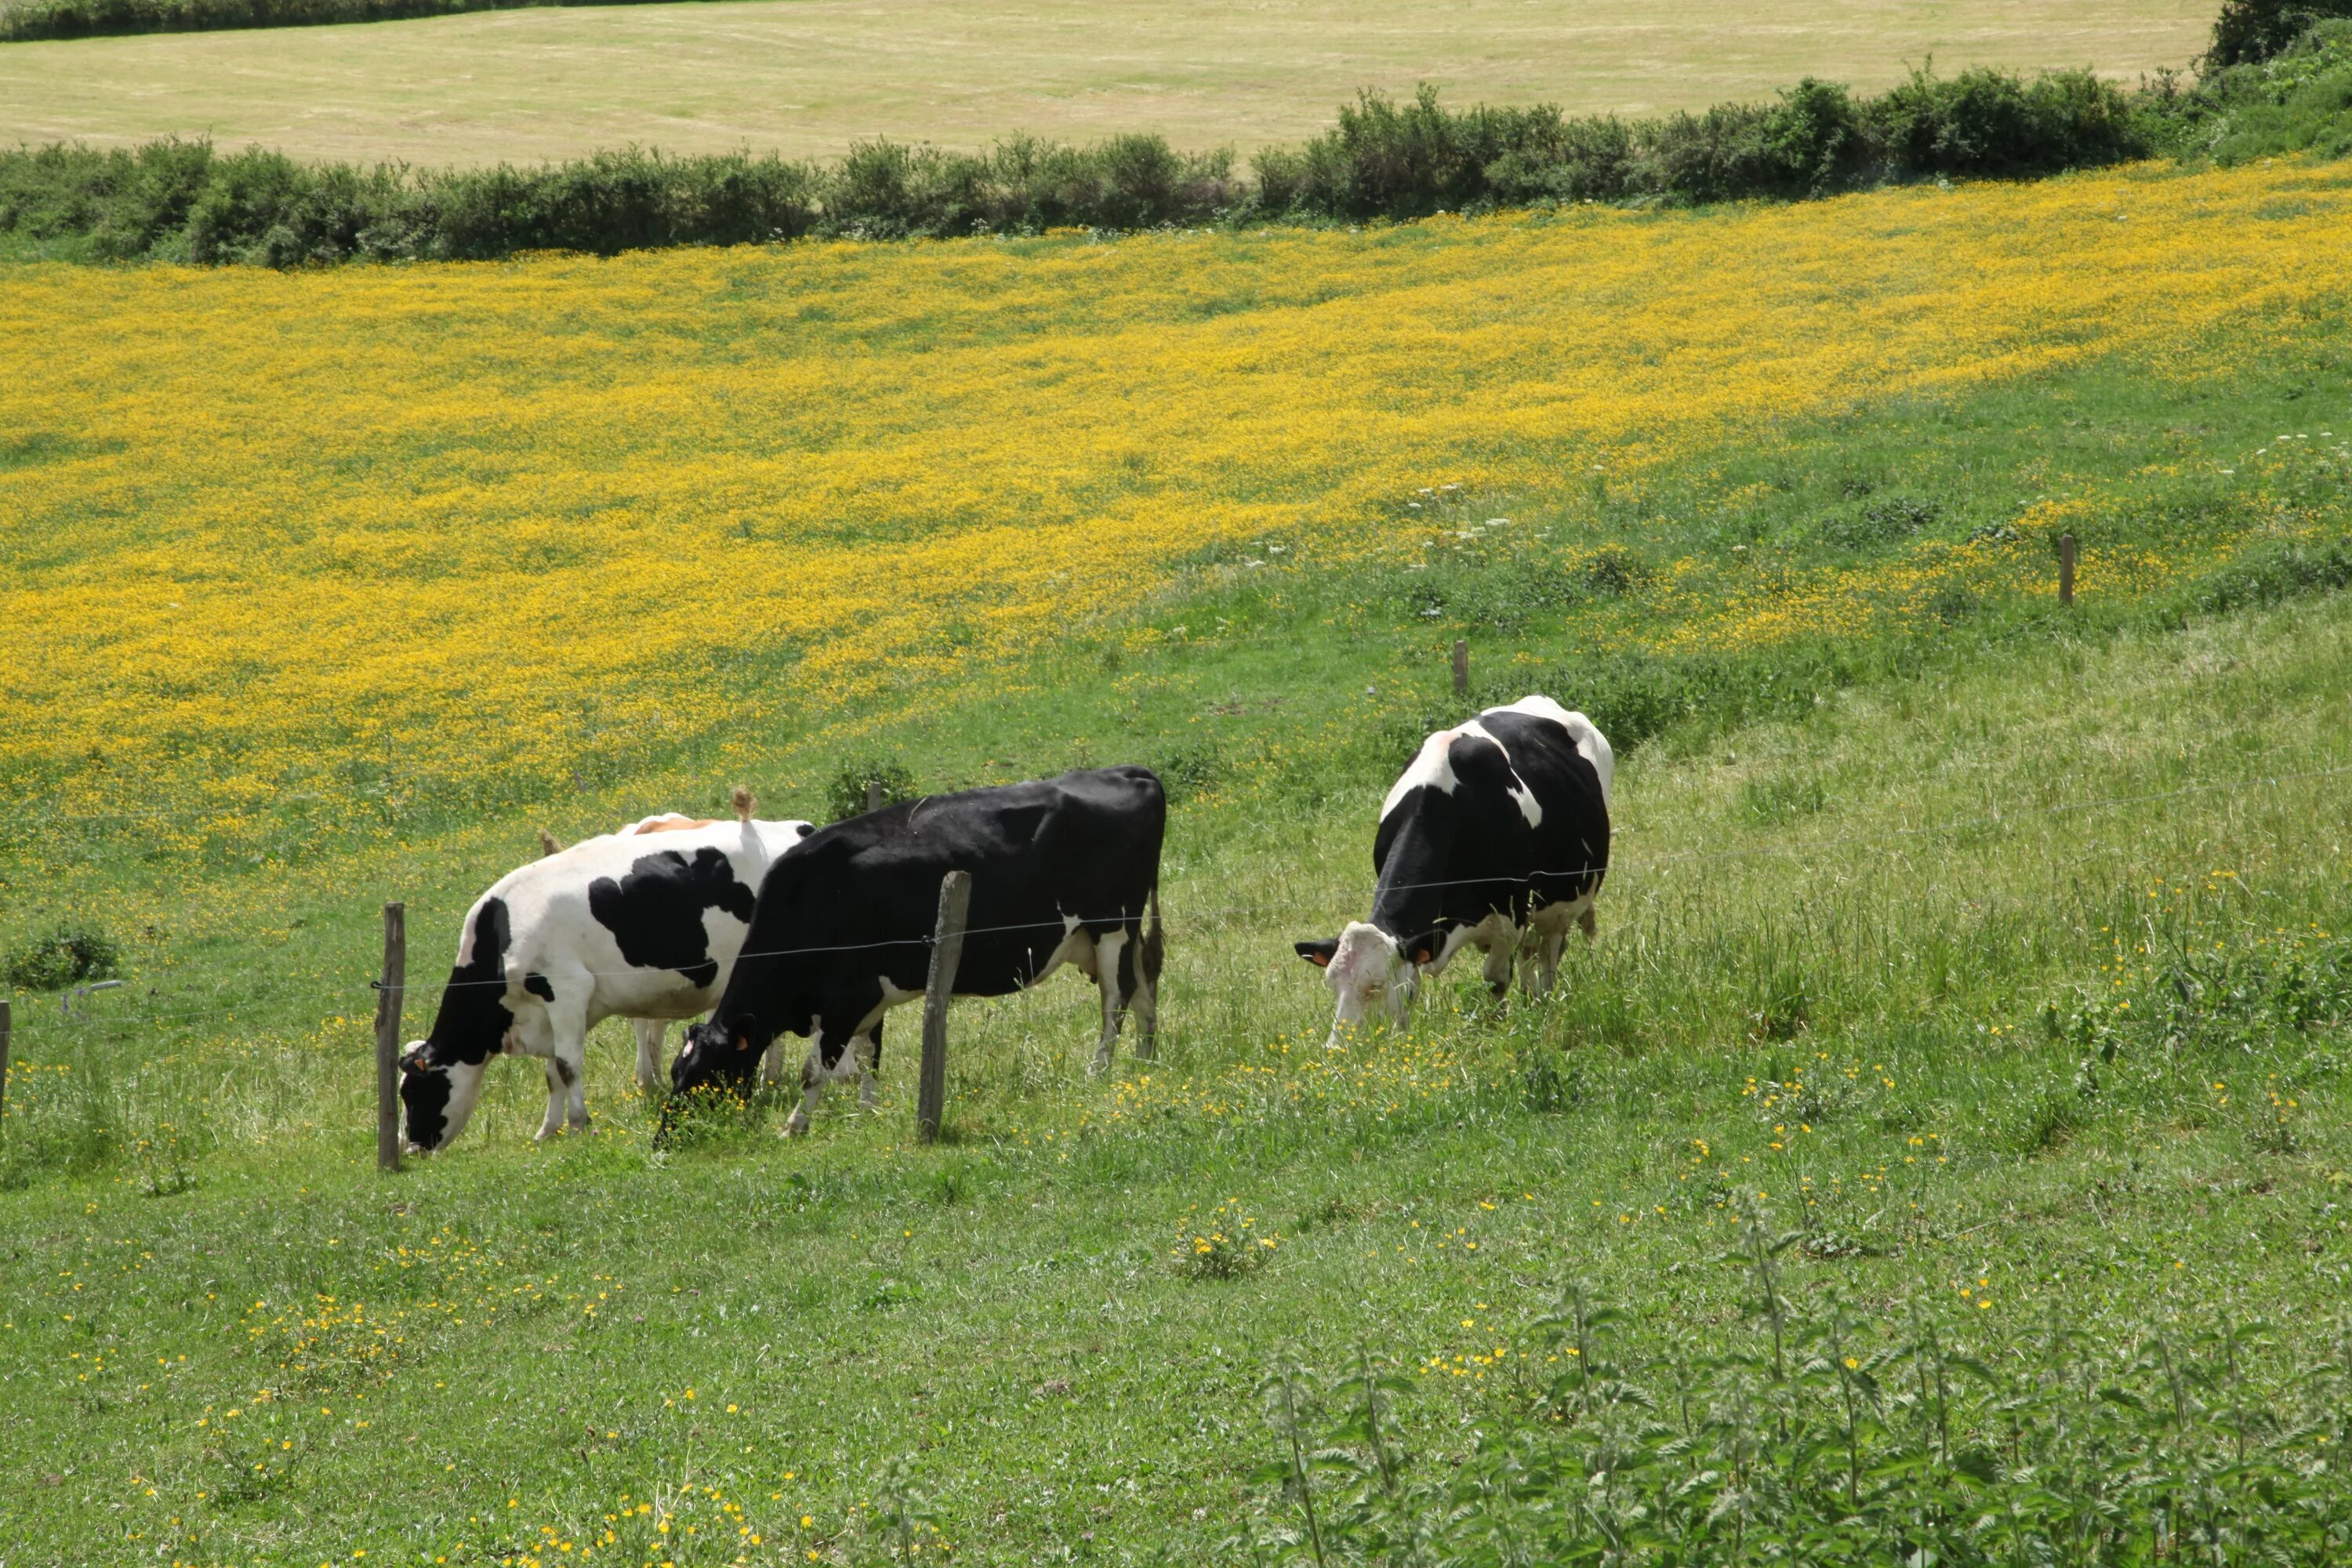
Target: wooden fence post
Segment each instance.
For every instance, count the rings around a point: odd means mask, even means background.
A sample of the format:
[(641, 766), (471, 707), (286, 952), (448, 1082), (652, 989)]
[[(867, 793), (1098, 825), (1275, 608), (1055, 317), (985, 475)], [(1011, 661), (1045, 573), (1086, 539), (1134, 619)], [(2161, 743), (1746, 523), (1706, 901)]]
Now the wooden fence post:
[(2075, 536), (2068, 532), (2061, 536), (2059, 542), (2059, 573), (2058, 594), (2061, 605), (2071, 605), (2074, 597), (2077, 549)]
[(383, 910), (384, 944), (383, 975), (379, 982), (375, 1033), (378, 1114), (377, 1157), (380, 1171), (397, 1172), (401, 1167), (399, 1073), (400, 1026), (404, 982), (404, 904), (390, 901)]
[(0, 997), (0, 1128), (4, 1128), (11, 1035), (13, 1023), (11, 1001)]
[(1452, 667), (1454, 691), (1457, 698), (1467, 696), (1469, 675), (1469, 651), (1466, 640), (1458, 638), (1454, 644), (1452, 655)]
[(967, 871), (951, 870), (942, 879), (926, 992), (917, 1111), (918, 1137), (924, 1143), (937, 1141), (943, 1121), (947, 1011), (953, 993), (968, 910), (971, 879)]
[(866, 809), (868, 814), (881, 810), (885, 803), (883, 783), (878, 780), (868, 780), (866, 788)]

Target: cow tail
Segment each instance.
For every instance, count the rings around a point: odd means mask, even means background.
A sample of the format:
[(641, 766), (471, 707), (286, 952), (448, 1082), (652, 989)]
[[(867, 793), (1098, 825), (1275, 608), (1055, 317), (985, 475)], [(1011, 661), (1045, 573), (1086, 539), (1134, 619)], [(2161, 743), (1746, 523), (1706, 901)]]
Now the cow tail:
[(739, 821), (747, 825), (751, 821), (756, 798), (748, 786), (739, 784), (732, 786), (730, 798), (732, 808)]
[(562, 847), (551, 834), (542, 827), (538, 830), (538, 837), (542, 858), (552, 856), (560, 852)]
[(1140, 955), (1142, 974), (1145, 984), (1156, 989), (1160, 976), (1164, 953), (1164, 946), (1158, 890), (1155, 883), (1150, 896), (1150, 922), (1143, 938)]

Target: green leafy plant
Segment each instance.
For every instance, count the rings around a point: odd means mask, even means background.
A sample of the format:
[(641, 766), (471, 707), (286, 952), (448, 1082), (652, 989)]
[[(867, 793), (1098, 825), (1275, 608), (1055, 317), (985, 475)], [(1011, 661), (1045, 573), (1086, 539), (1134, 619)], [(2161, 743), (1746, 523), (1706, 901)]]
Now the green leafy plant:
[(1176, 1241), (1167, 1251), (1171, 1269), (1181, 1277), (1198, 1279), (1231, 1279), (1259, 1268), (1278, 1248), (1280, 1237), (1263, 1227), (1236, 1197), (1222, 1201), (1204, 1216), (1198, 1214), (1197, 1205), (1176, 1227)]
[(1226, 1545), (1274, 1563), (1480, 1564), (1506, 1561), (1677, 1564), (1757, 1560), (1976, 1563), (2329, 1561), (2352, 1536), (2352, 1491), (2322, 1462), (2350, 1427), (2336, 1367), (2286, 1379), (2261, 1363), (2271, 1342), (2263, 1325), (2224, 1319), (2203, 1333), (2134, 1330), (2107, 1343), (2059, 1324), (2028, 1334), (2000, 1334), (1917, 1302), (1895, 1333), (1835, 1299), (1808, 1309), (1788, 1296), (1781, 1258), (1799, 1237), (1747, 1215), (1725, 1260), (1748, 1276), (1747, 1328), (1627, 1367), (1612, 1352), (1629, 1318), (1573, 1282), (1536, 1326), (1548, 1371), (1538, 1387), (1483, 1418), (1450, 1465), (1415, 1465), (1391, 1416), (1398, 1393), (1368, 1350), (1327, 1380), (1292, 1352), (1275, 1358), (1261, 1386), (1277, 1453), (1256, 1475), (1265, 1489), (1254, 1527)]
[(864, 814), (869, 807), (869, 786), (878, 784), (881, 787), (882, 804), (887, 806), (918, 799), (919, 795), (913, 774), (905, 763), (894, 757), (866, 757), (845, 763), (826, 784), (825, 803), (829, 821), (838, 821)]
[(121, 969), (121, 950), (111, 938), (93, 928), (61, 926), (10, 952), (0, 965), (0, 974), (9, 985), (22, 990), (52, 991), (117, 975)]

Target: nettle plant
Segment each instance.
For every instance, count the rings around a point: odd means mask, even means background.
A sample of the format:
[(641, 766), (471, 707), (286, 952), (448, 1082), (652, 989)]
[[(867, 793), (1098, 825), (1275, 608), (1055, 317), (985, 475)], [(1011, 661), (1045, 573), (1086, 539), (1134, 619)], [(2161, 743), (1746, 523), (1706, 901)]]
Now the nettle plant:
[(2034, 1333), (1990, 1332), (1964, 1307), (1916, 1302), (1891, 1326), (1836, 1300), (1807, 1308), (1785, 1295), (1779, 1260), (1801, 1237), (1750, 1213), (1721, 1262), (1746, 1276), (1746, 1324), (1712, 1345), (1634, 1360), (1619, 1349), (1632, 1319), (1577, 1284), (1562, 1288), (1497, 1410), (1473, 1427), (1465, 1450), (1440, 1459), (1412, 1455), (1396, 1407), (1415, 1380), (1367, 1349), (1329, 1374), (1286, 1352), (1261, 1385), (1280, 1452), (1257, 1476), (1267, 1489), (1248, 1530), (1224, 1544), (1229, 1559), (1262, 1563), (1474, 1564), (1593, 1562), (1691, 1565), (1736, 1562), (1964, 1563), (2332, 1563), (2352, 1549), (2352, 1494), (2340, 1458), (2352, 1431), (2352, 1315), (2336, 1326), (2335, 1356), (2289, 1375), (2265, 1363), (2263, 1326), (2221, 1319), (2195, 1331), (2151, 1324), (2097, 1333), (2054, 1320)]
[(1229, 1279), (1251, 1272), (1268, 1259), (1280, 1246), (1278, 1235), (1262, 1226), (1238, 1198), (1228, 1198), (1203, 1215), (1195, 1205), (1175, 1227), (1176, 1238), (1169, 1249), (1170, 1268), (1181, 1278)]

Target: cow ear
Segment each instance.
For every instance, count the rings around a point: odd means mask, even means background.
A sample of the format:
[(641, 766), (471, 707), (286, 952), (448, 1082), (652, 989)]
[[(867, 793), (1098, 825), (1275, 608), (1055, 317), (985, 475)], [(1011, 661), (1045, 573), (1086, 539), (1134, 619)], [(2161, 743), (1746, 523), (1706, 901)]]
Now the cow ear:
[(753, 1020), (747, 1018), (740, 1021), (734, 1026), (733, 1042), (734, 1048), (739, 1054), (750, 1052), (752, 1048), (751, 1036)]
[(1410, 962), (1415, 966), (1425, 965), (1431, 962), (1436, 947), (1437, 933), (1433, 931), (1414, 940), (1409, 946)]
[(1295, 950), (1300, 957), (1319, 968), (1328, 968), (1336, 954), (1339, 946), (1337, 939), (1326, 939), (1319, 941), (1301, 941), (1294, 943)]

